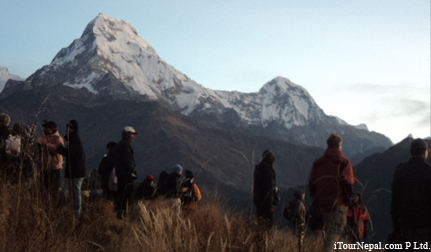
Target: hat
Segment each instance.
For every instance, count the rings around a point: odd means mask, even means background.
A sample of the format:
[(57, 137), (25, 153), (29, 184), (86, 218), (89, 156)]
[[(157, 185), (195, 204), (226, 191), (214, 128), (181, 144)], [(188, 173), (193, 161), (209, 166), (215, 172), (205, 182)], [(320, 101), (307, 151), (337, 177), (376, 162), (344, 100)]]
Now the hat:
[(272, 151), (267, 149), (268, 150), (266, 150), (263, 152), (262, 157), (265, 157), (269, 155), (273, 154)]
[(70, 129), (77, 130), (78, 130), (78, 125), (77, 121), (73, 119), (72, 121), (71, 119), (67, 125)]
[(410, 153), (416, 155), (416, 154), (420, 154), (428, 149), (428, 147), (427, 143), (423, 140), (419, 138), (418, 139), (414, 139), (411, 144)]
[(55, 122), (51, 121), (48, 121), (44, 120), (44, 124), (42, 124), (42, 127), (46, 128), (50, 128), (51, 129), (56, 130), (57, 126)]
[(129, 126), (126, 126), (123, 130), (124, 132), (134, 134), (138, 134), (133, 127)]
[(178, 165), (175, 165), (173, 169), (173, 173), (180, 174), (181, 174), (181, 173), (183, 170), (182, 166)]
[(115, 148), (116, 144), (116, 142), (109, 142), (106, 146), (107, 149), (111, 149)]
[(154, 180), (154, 176), (150, 175), (149, 174), (146, 178), (146, 180)]

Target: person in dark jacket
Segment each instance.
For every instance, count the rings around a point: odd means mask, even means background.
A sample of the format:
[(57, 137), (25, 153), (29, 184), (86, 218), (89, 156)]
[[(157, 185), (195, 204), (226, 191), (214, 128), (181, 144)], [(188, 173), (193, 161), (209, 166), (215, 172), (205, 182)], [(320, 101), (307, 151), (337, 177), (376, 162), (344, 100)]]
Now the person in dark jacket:
[(202, 200), (202, 195), (201, 191), (199, 187), (195, 182), (195, 178), (193, 172), (190, 170), (186, 170), (185, 173), (185, 178), (181, 185), (182, 191), (182, 196), (181, 200), (183, 205), (183, 209), (187, 209), (192, 210), (197, 208), (198, 206), (198, 201)]
[(167, 192), (166, 190), (166, 186), (169, 175), (169, 173), (165, 171), (162, 171), (159, 175), (158, 181), (157, 184), (157, 197), (164, 196), (166, 196)]
[(0, 137), (5, 140), (8, 136), (10, 133), (9, 127), (11, 120), (10, 116), (4, 113), (1, 113), (0, 116)]
[(109, 200), (111, 200), (113, 196), (112, 192), (110, 192), (108, 184), (109, 184), (109, 180), (112, 172), (114, 168), (114, 161), (113, 154), (115, 147), (116, 143), (114, 142), (109, 142), (106, 147), (107, 149), (107, 154), (104, 156), (99, 165), (98, 172), (101, 176), (101, 185), (103, 192), (104, 196)]
[(410, 150), (411, 156), (409, 161), (398, 166), (395, 172), (392, 184), (392, 193), (391, 212), (394, 231), (402, 240), (402, 242), (417, 242), (418, 245), (427, 243), (431, 247), (431, 168), (427, 161), (430, 151), (426, 142), (421, 139), (416, 139), (412, 141)]
[(86, 157), (83, 145), (78, 131), (79, 129), (78, 122), (75, 120), (71, 120), (67, 125), (67, 129), (68, 133), (64, 138), (69, 142), (66, 148), (61, 145), (57, 147), (57, 152), (66, 157), (65, 177), (69, 182), (69, 189), (71, 193), (75, 210), (76, 217), (80, 220), (82, 208), (81, 192), (81, 188), (83, 181), (87, 174), (87, 164)]
[(175, 165), (173, 169), (172, 173), (169, 174), (166, 185), (166, 197), (169, 198), (181, 198), (182, 192), (181, 184), (181, 180), (180, 179), (183, 172), (183, 168), (179, 165)]
[(122, 139), (116, 144), (114, 154), (115, 165), (115, 169), (116, 175), (118, 179), (117, 199), (118, 213), (118, 218), (122, 220), (127, 214), (128, 203), (132, 198), (134, 187), (134, 182), (137, 177), (137, 173), (135, 169), (136, 165), (134, 157), (134, 152), (131, 145), (134, 140), (136, 135), (138, 134), (133, 127), (128, 126), (123, 129), (122, 134)]
[(155, 184), (154, 177), (155, 176), (149, 175), (142, 181), (142, 183), (136, 193), (136, 200), (149, 200), (154, 198), (155, 196), (156, 190), (157, 188)]
[(288, 206), (285, 209), (283, 213), (284, 217), (288, 220), (290, 225), (290, 229), (296, 234), (300, 234), (303, 230), (305, 226), (306, 222), (306, 215), (305, 196), (305, 192), (301, 190), (296, 190), (295, 192), (294, 190), (294, 195), (295, 199), (289, 202)]
[(253, 186), (253, 200), (255, 207), (256, 205), (258, 219), (259, 218), (264, 221), (267, 227), (272, 228), (274, 221), (275, 208), (278, 203), (278, 189), (276, 186), (276, 176), (275, 171), (273, 166), (275, 161), (275, 156), (270, 150), (266, 150), (263, 154), (262, 161), (256, 166), (254, 171)]
[(8, 137), (10, 133), (9, 126), (11, 121), (10, 116), (4, 113), (1, 113), (0, 116), (0, 158), (4, 156), (5, 154), (5, 142)]

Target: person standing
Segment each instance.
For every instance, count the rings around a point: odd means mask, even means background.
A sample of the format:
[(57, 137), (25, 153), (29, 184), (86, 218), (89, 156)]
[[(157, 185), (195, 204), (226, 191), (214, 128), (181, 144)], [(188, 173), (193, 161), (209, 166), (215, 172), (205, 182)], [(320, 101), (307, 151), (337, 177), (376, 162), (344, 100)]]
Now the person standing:
[(128, 203), (132, 198), (134, 186), (134, 182), (137, 177), (137, 172), (135, 169), (136, 165), (134, 157), (134, 152), (131, 145), (134, 140), (136, 135), (138, 134), (133, 127), (128, 126), (123, 129), (122, 134), (122, 139), (116, 144), (114, 154), (114, 158), (115, 172), (118, 179), (118, 190), (117, 200), (118, 214), (118, 218), (122, 220), (127, 214)]
[(60, 186), (60, 171), (63, 167), (63, 156), (57, 152), (59, 146), (63, 147), (65, 143), (63, 138), (62, 138), (57, 130), (57, 126), (55, 122), (49, 121), (44, 120), (44, 124), (41, 126), (44, 128), (44, 132), (45, 136), (38, 138), (37, 142), (39, 154), (37, 158), (38, 158), (38, 169), (40, 172), (40, 176), (41, 182), (45, 189), (55, 195), (58, 193)]
[(75, 120), (71, 120), (67, 125), (67, 129), (68, 133), (65, 137), (68, 142), (68, 146), (66, 147), (58, 146), (58, 152), (62, 155), (66, 157), (65, 177), (69, 182), (69, 189), (73, 203), (76, 217), (80, 220), (82, 208), (81, 188), (83, 181), (87, 174), (87, 164), (86, 157), (83, 145), (78, 131), (79, 129), (78, 122)]
[[(396, 237), (400, 237), (403, 242), (416, 242), (417, 245), (426, 243), (431, 247), (431, 167), (427, 163), (430, 151), (426, 142), (421, 139), (414, 139), (411, 144), (410, 152), (411, 157), (407, 163), (400, 164), (397, 168), (395, 172), (392, 184), (392, 198), (391, 207), (392, 223)], [(428, 251), (427, 249), (418, 251)]]
[(272, 228), (274, 221), (275, 213), (275, 209), (277, 205), (279, 200), (278, 189), (276, 186), (276, 176), (274, 168), (275, 156), (270, 150), (266, 150), (263, 154), (261, 162), (256, 166), (254, 171), (253, 186), (253, 200), (255, 207), (256, 205), (258, 219), (259, 218), (268, 228)]
[(299, 236), (304, 229), (305, 228), (306, 220), (305, 192), (302, 190), (296, 190), (295, 189), (294, 194), (295, 199), (289, 202), (288, 206), (285, 209), (283, 213), (285, 218), (289, 221), (290, 227), (293, 233)]
[(104, 156), (99, 165), (98, 172), (101, 176), (101, 185), (103, 192), (104, 196), (109, 200), (113, 198), (112, 193), (109, 189), (109, 180), (112, 172), (114, 168), (114, 161), (113, 154), (115, 147), (116, 143), (114, 142), (109, 142), (106, 147), (107, 149), (107, 154)]
[(326, 251), (332, 251), (334, 247), (334, 243), (339, 240), (347, 223), (347, 218), (348, 206), (350, 206), (354, 191), (355, 178), (353, 165), (349, 159), (344, 156), (342, 152), (343, 140), (339, 134), (332, 134), (327, 140), (327, 148), (323, 157), (316, 160), (313, 164), (312, 171), (309, 180), (310, 192), (316, 206), (320, 211), (322, 215), (322, 220), (327, 232), (324, 246)]
[[(4, 154), (5, 148), (5, 142), (8, 137), (10, 133), (9, 127), (11, 120), (11, 119), (8, 114), (2, 113), (0, 115), (0, 151), (1, 149), (0, 155), (2, 155)], [(1, 153), (2, 151), (3, 153)]]
[(6, 169), (9, 165), (8, 166), (6, 151), (6, 140), (7, 140), (10, 133), (9, 127), (11, 120), (11, 119), (8, 114), (2, 113), (0, 115), (0, 176), (2, 180), (6, 175)]

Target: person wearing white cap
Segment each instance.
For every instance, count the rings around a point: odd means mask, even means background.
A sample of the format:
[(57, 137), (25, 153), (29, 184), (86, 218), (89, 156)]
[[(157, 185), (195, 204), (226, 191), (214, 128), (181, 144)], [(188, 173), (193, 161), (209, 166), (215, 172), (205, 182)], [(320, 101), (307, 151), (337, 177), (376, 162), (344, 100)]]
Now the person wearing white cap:
[(127, 216), (127, 211), (128, 201), (130, 201), (133, 192), (134, 182), (137, 177), (137, 173), (135, 169), (136, 164), (134, 158), (134, 152), (131, 145), (134, 140), (135, 136), (138, 134), (134, 128), (130, 126), (128, 126), (123, 129), (122, 134), (122, 138), (116, 145), (114, 153), (115, 166), (115, 170), (118, 181), (117, 189), (118, 193), (117, 201), (118, 217), (119, 219), (123, 219), (124, 216)]

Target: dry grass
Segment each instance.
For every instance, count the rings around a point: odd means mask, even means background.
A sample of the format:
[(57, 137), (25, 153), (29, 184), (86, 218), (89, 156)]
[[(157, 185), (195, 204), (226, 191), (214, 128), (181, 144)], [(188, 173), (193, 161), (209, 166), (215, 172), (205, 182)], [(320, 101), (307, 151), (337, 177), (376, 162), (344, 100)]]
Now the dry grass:
[[(84, 201), (83, 215), (80, 224), (76, 223), (73, 213), (66, 196), (62, 195), (54, 199), (43, 197), (35, 184), (31, 185), (25, 184), (20, 189), (18, 185), (2, 184), (0, 188), (0, 251), (156, 251), (233, 251), (298, 251), (296, 238), (290, 233), (282, 230), (272, 231), (261, 230), (253, 216), (234, 214), (226, 211), (219, 200), (211, 199), (203, 200), (197, 210), (182, 210), (171, 207), (169, 200), (160, 200), (144, 202), (140, 202), (130, 211), (130, 215), (123, 222), (117, 219), (112, 204), (102, 199), (88, 199)], [(321, 243), (312, 238), (305, 238), (305, 251), (320, 251)]]
[[(255, 217), (243, 214), (235, 214), (226, 209), (217, 197), (206, 196), (197, 209), (193, 210), (172, 207), (172, 200), (159, 200), (140, 202), (130, 209), (130, 215), (123, 221), (117, 219), (113, 204), (101, 198), (83, 198), (83, 207), (82, 216), (79, 222), (75, 219), (70, 200), (61, 191), (57, 196), (52, 196), (42, 191), (37, 178), (23, 180), (23, 173), (17, 172), (21, 175), (11, 184), (0, 175), (0, 251), (59, 251), (63, 252), (108, 251), (152, 251), (156, 252), (183, 251), (197, 252), (206, 251), (234, 252), (247, 251), (252, 252), (271, 251), (298, 251), (298, 240), (291, 233), (283, 230), (266, 230), (259, 226)], [(321, 251), (322, 241), (311, 238), (305, 238), (305, 251)], [(16, 159), (15, 167), (20, 167), (21, 172), (24, 165), (22, 159)], [(0, 166), (1, 171), (7, 165), (4, 161)]]

